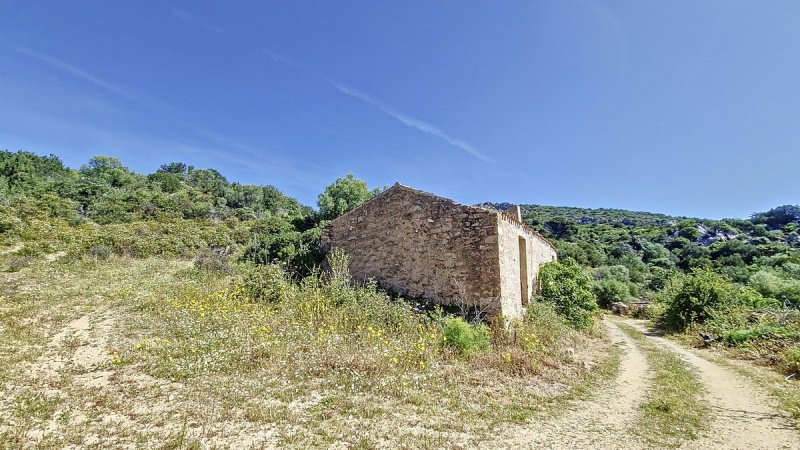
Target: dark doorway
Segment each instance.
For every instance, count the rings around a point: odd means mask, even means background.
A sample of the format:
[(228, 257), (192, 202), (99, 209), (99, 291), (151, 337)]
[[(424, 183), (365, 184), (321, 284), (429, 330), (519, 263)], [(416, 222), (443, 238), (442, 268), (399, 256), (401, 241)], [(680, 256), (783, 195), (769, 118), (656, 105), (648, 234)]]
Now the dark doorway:
[(527, 244), (524, 237), (520, 236), (518, 239), (519, 241), (519, 261), (520, 279), (521, 299), (523, 305), (528, 304), (529, 300), (529, 285), (528, 274), (527, 251)]

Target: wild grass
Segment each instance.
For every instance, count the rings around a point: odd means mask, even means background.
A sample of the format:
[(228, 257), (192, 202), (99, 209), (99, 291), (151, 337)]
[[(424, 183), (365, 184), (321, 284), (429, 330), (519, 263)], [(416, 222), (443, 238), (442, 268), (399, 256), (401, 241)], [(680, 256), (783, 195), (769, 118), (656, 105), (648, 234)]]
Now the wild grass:
[[(615, 361), (604, 353), (607, 343), (598, 337), (573, 330), (547, 305), (532, 305), (527, 320), (491, 330), (488, 348), (466, 356), (445, 343), (442, 315), (422, 315), (370, 285), (354, 287), (343, 276), (318, 274), (301, 281), (292, 280), (278, 267), (254, 268), (238, 267), (235, 273), (194, 268), (191, 262), (159, 259), (136, 260), (112, 255), (105, 259), (90, 257), (36, 263), (16, 273), (0, 273), (0, 324), (5, 339), (0, 344), (0, 379), (6, 388), (0, 397), (0, 447), (62, 448), (65, 442), (79, 446), (130, 445), (148, 447), (240, 447), (277, 446), (303, 448), (340, 444), (351, 447), (438, 447), (442, 442), (469, 447), (491, 440), (497, 430), (557, 411), (560, 402), (576, 395), (590, 395), (592, 388), (614, 373)], [(79, 355), (101, 350), (102, 360), (91, 366), (80, 366)], [(73, 325), (82, 318), (90, 325), (80, 330)], [(63, 361), (62, 366), (47, 367), (52, 361)], [(14, 414), (20, 407), (31, 414)]]
[(701, 432), (707, 428), (704, 418), (709, 411), (701, 399), (704, 392), (703, 384), (692, 371), (689, 365), (676, 354), (662, 348), (651, 342), (639, 331), (630, 325), (619, 324), (620, 328), (634, 340), (636, 344), (645, 355), (655, 373), (653, 384), (646, 401), (641, 404), (642, 413), (635, 428), (636, 432), (652, 445), (663, 448), (676, 448), (699, 437)]

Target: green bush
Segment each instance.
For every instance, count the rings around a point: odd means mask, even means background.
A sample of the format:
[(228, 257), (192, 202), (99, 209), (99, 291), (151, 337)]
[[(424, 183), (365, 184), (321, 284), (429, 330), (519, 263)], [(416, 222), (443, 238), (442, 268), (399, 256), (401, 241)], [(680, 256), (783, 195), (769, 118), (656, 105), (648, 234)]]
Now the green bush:
[(749, 285), (763, 295), (778, 300), (782, 303), (789, 305), (800, 306), (800, 281), (794, 277), (781, 274), (780, 272), (770, 269), (762, 269), (752, 275), (749, 280)]
[(11, 234), (20, 228), (23, 222), (13, 214), (11, 208), (4, 207), (0, 207), (0, 235), (7, 233)]
[(603, 280), (595, 281), (593, 287), (593, 291), (596, 297), (597, 304), (601, 307), (607, 307), (616, 302), (627, 302), (632, 298), (629, 291), (627, 284), (621, 281), (613, 279), (605, 279)]
[(104, 261), (109, 259), (111, 255), (111, 250), (107, 246), (99, 245), (92, 245), (87, 251), (88, 255), (96, 259)]
[(677, 330), (683, 330), (692, 323), (703, 324), (715, 315), (724, 316), (727, 311), (732, 311), (741, 307), (756, 308), (765, 306), (767, 303), (763, 297), (755, 291), (735, 284), (725, 277), (706, 269), (695, 269), (679, 283), (673, 286), (666, 295), (667, 306), (661, 317), (661, 321), (668, 329)]
[(265, 265), (281, 263), (286, 264), (288, 269), (295, 275), (304, 276), (309, 275), (313, 269), (322, 263), (324, 254), (321, 247), (321, 229), (317, 227), (301, 232), (295, 228), (288, 218), (274, 217), (255, 222), (252, 237), (245, 248), (242, 259), (246, 261), (261, 265)]
[(591, 287), (592, 283), (591, 279), (583, 273), (577, 263), (570, 258), (562, 261), (552, 262), (542, 266), (539, 274), (540, 282), (540, 298), (555, 305), (557, 312), (578, 328), (590, 328), (593, 323), (593, 312), (597, 310), (597, 304)]
[(243, 287), (246, 297), (257, 303), (273, 303), (283, 300), (292, 286), (288, 276), (281, 266), (271, 264), (254, 266), (247, 270), (244, 280)]
[(463, 354), (470, 354), (485, 349), (489, 346), (490, 338), (490, 330), (485, 324), (471, 324), (459, 317), (453, 317), (446, 319), (443, 329), (446, 344), (458, 350)]

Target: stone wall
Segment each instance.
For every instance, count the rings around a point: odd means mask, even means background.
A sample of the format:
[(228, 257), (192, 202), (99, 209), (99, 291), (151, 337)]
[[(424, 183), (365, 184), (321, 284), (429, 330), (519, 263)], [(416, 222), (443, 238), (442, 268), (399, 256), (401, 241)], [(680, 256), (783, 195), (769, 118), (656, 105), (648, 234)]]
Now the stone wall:
[(350, 257), (350, 273), (356, 281), (375, 279), (382, 286), (403, 295), (431, 300), (443, 304), (452, 304), (462, 301), (472, 305), (480, 305), (491, 314), (500, 313), (508, 317), (520, 317), (524, 306), (536, 293), (539, 265), (556, 259), (555, 249), (546, 240), (517, 219), (490, 209), (460, 205), (450, 200), (397, 184), (370, 201), (334, 220), (323, 232), (323, 243), (328, 249), (341, 247)]
[(351, 273), (356, 280), (375, 279), (383, 286), (401, 294), (451, 304), (461, 299), (470, 303), (496, 301), (500, 296), (500, 272), (497, 239), (498, 214), (490, 210), (460, 205), (452, 201), (403, 186), (398, 184), (361, 206), (336, 219), (323, 231), (323, 242), (327, 248), (339, 247), (349, 254)]
[[(556, 249), (542, 237), (523, 224), (501, 215), (498, 228), (501, 295), (502, 309), (505, 315), (515, 317), (521, 315), (522, 309), (528, 302), (532, 301), (537, 290), (539, 268), (542, 264), (556, 260)], [(524, 273), (523, 265), (527, 271), (527, 275), (523, 277)], [(524, 247), (524, 256), (521, 264), (522, 251)]]

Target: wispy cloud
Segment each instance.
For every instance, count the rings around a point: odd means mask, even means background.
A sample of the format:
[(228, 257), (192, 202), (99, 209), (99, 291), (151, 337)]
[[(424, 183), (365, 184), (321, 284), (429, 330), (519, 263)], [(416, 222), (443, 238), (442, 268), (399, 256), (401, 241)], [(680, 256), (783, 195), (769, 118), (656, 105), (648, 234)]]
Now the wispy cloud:
[(176, 17), (182, 21), (198, 25), (201, 27), (218, 34), (225, 34), (225, 31), (220, 28), (205, 22), (199, 19), (193, 15), (185, 11), (180, 9), (172, 8), (171, 13)]
[(357, 99), (374, 107), (393, 118), (402, 124), (437, 138), (485, 162), (494, 162), (494, 160), (485, 155), (473, 146), (463, 140), (450, 136), (437, 126), (417, 118), (410, 116), (395, 109), (354, 88), (339, 83), (330, 79), (325, 80), (340, 92), (350, 97)]
[(12, 49), (33, 59), (74, 76), (95, 86), (125, 98), (135, 100), (135, 95), (87, 72), (77, 67), (55, 58), (9, 41), (4, 40), (5, 44)]
[[(494, 163), (493, 159), (487, 156), (470, 144), (461, 139), (451, 136), (435, 125), (401, 112), (392, 107), (381, 102), (356, 89), (322, 76), (289, 57), (269, 49), (265, 49), (261, 52), (270, 58), (273, 62), (314, 75), (324, 80), (340, 92), (346, 95), (359, 100), (376, 108), (404, 125), (437, 138), (462, 151), (485, 162)], [(219, 33), (223, 33), (223, 31), (212, 25), (203, 22), (185, 11), (173, 9), (172, 13), (179, 19), (188, 23), (193, 23)]]
[(307, 67), (288, 57), (284, 55), (269, 49), (263, 49), (262, 53), (268, 56), (273, 62), (284, 65), (291, 68), (315, 75), (319, 77), (320, 76)]
[[(179, 118), (180, 109), (165, 103), (157, 98), (136, 90), (119, 86), (65, 61), (4, 39), (0, 38), (1, 43), (18, 52), (49, 67), (70, 75), (114, 96), (125, 99), (147, 111), (158, 111), (164, 113), (168, 121), (189, 131), (206, 142), (206, 146), (210, 143), (221, 150), (211, 150), (206, 147), (191, 146), (173, 142), (161, 148), (176, 148), (193, 149), (205, 154), (225, 155), (228, 160), (251, 169), (255, 167), (269, 168), (269, 172), (280, 177), (288, 177), (291, 184), (296, 181), (308, 184), (319, 181), (310, 177), (306, 167), (302, 170), (265, 147), (252, 146)], [(119, 133), (114, 140), (108, 135), (95, 130), (87, 130), (86, 136), (94, 136), (105, 142), (114, 142), (124, 145), (125, 142)], [(38, 116), (32, 123), (56, 123), (51, 120), (44, 120), (45, 116)], [(145, 141), (134, 139), (129, 142), (134, 147)], [(234, 150), (245, 159), (235, 158), (228, 150)], [(155, 137), (147, 137), (148, 142), (154, 141)], [(59, 127), (52, 126), (48, 129), (58, 129)], [(74, 127), (79, 126), (71, 122)]]
[(13, 50), (30, 58), (74, 77), (95, 87), (122, 98), (141, 106), (162, 109), (174, 109), (160, 101), (142, 92), (115, 84), (90, 73), (74, 65), (57, 58), (18, 44), (8, 40), (2, 39), (0, 41)]

